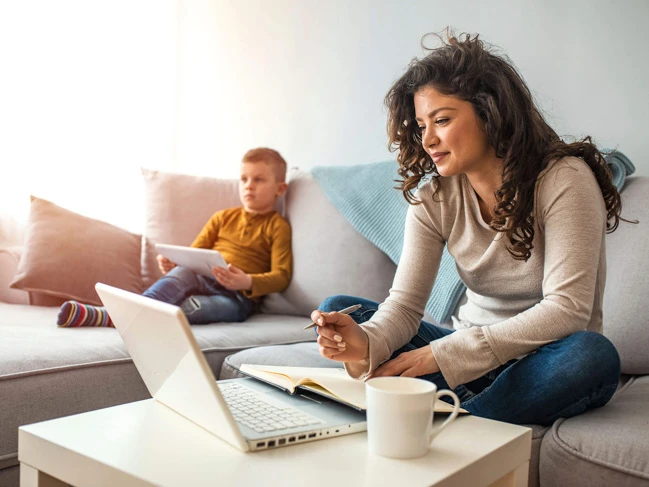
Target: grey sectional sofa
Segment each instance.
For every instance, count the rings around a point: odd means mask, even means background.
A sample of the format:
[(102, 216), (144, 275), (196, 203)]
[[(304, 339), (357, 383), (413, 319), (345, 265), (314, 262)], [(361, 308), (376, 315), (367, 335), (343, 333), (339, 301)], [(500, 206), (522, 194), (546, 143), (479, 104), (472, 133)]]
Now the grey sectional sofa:
[[(607, 237), (608, 278), (605, 301), (605, 334), (614, 341), (622, 357), (623, 385), (608, 406), (568, 420), (560, 420), (549, 428), (535, 427), (529, 485), (565, 486), (576, 485), (649, 485), (649, 301), (649, 178), (629, 178), (623, 192), (626, 217), (640, 219), (639, 225), (622, 224), (619, 230)], [(294, 275), (288, 291), (268, 298), (263, 313), (244, 323), (194, 326), (194, 331), (217, 378), (236, 377), (238, 366), (246, 360), (259, 363), (332, 365), (318, 355), (313, 331), (302, 331), (310, 313), (327, 295), (345, 293), (380, 301), (387, 296), (395, 266), (386, 256), (358, 234), (328, 201), (314, 180), (308, 173), (292, 170), (284, 207), (293, 229)], [(10, 303), (0, 303), (0, 486), (18, 486), (17, 428), (21, 425), (150, 397), (114, 329), (60, 329), (55, 326), (56, 307), (28, 305), (26, 296), (3, 292), (20, 252), (19, 248), (0, 257), (0, 293)], [(20, 229), (12, 228), (10, 236), (0, 221), (0, 248), (20, 244)], [(237, 205), (235, 191), (218, 203), (223, 207)], [(151, 202), (160, 196), (155, 191), (146, 198)], [(335, 238), (322, 239), (322, 228)], [(193, 201), (202, 201), (200, 194), (192, 194)], [(205, 217), (198, 215), (196, 224), (200, 226)]]

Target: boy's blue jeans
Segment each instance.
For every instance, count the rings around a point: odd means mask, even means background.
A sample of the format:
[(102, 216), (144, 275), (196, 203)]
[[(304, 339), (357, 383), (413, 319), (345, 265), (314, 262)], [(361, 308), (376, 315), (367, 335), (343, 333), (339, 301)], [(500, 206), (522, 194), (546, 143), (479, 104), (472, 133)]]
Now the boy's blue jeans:
[[(584, 331), (575, 333), (567, 337), (545, 345), (520, 360), (512, 360), (477, 379), (453, 389), (461, 401), (462, 407), (474, 415), (516, 424), (528, 424), (551, 425), (556, 419), (572, 417), (591, 409), (603, 406), (610, 400), (616, 390), (620, 375), (620, 358), (614, 346), (606, 337), (597, 333)], [(378, 304), (365, 299), (342, 295), (337, 295), (326, 299), (318, 308), (322, 311), (336, 311), (355, 304), (362, 304), (361, 308), (350, 315), (358, 324), (368, 320), (378, 308)], [(426, 322), (421, 322), (417, 335), (408, 343), (393, 354), (391, 359), (404, 352), (428, 346), (430, 342), (454, 332)], [(440, 372), (419, 377), (437, 384), (438, 389), (449, 389), (448, 385)], [(457, 357), (458, 368), (462, 366), (462, 357)]]
[(203, 324), (217, 322), (240, 322), (246, 320), (253, 312), (255, 308), (255, 303), (238, 292), (228, 290), (222, 286), (213, 278), (198, 275), (186, 268), (177, 266), (155, 282), (143, 295), (163, 302), (173, 304), (181, 307), (191, 324)]

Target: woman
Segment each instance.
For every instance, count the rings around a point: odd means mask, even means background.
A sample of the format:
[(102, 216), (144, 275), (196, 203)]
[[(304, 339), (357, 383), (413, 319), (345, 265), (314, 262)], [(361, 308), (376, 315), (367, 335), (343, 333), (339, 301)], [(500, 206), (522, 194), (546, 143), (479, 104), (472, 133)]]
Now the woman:
[[(343, 363), (351, 376), (359, 378), (393, 375), (420, 377), (457, 392), (463, 407), (475, 415), (515, 423), (550, 424), (560, 417), (570, 417), (607, 403), (617, 388), (621, 364), (615, 348), (602, 334), (602, 303), (606, 270), (604, 235), (620, 223), (621, 202), (604, 159), (589, 138), (570, 144), (563, 142), (540, 114), (524, 81), (506, 60), (488, 50), (478, 36), (451, 37), (421, 60), (414, 60), (386, 96), (390, 149), (397, 150), (402, 193), (411, 204), (406, 221), (403, 251), (390, 294), (382, 305), (350, 296), (331, 296), (311, 316), (318, 325), (320, 354)], [(466, 300), (453, 319), (454, 331), (420, 321), (435, 279), (445, 243), (456, 262), (460, 277), (467, 286)], [(335, 312), (358, 302), (364, 306), (349, 316)]]

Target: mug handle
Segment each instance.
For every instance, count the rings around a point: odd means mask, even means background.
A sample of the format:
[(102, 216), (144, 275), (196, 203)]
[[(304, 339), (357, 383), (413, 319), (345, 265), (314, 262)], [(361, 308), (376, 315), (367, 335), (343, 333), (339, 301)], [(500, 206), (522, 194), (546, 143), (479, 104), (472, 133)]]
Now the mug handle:
[(435, 396), (435, 400), (432, 406), (434, 410), (434, 405), (437, 399), (443, 396), (448, 396), (453, 398), (454, 404), (454, 408), (452, 413), (442, 424), (442, 425), (430, 432), (429, 443), (449, 424), (458, 416), (460, 406), (460, 402), (458, 397), (453, 391), (449, 390), (439, 390)]

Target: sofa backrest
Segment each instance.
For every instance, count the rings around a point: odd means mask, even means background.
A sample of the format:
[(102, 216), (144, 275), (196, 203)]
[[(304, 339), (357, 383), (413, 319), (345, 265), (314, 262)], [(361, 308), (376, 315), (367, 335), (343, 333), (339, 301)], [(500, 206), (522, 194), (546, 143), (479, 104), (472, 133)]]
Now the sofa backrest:
[(649, 296), (649, 177), (632, 177), (627, 180), (621, 194), (623, 204), (622, 216), (629, 220), (639, 220), (638, 224), (621, 222), (617, 230), (606, 236), (607, 276), (603, 309), (604, 334), (615, 344), (621, 356), (623, 373), (632, 374), (649, 374)]
[(6, 248), (23, 244), (25, 229), (24, 224), (19, 223), (12, 215), (0, 211), (0, 248)]
[(289, 186), (286, 195), (286, 217), (291, 225), (293, 246), (294, 269), (292, 281), (284, 293), (266, 298), (263, 311), (269, 312), (295, 314), (307, 316), (327, 297), (336, 294), (348, 294), (381, 302), (387, 297), (394, 275), (396, 267), (388, 257), (359, 233), (329, 201), (310, 173), (293, 169), (289, 174)]

